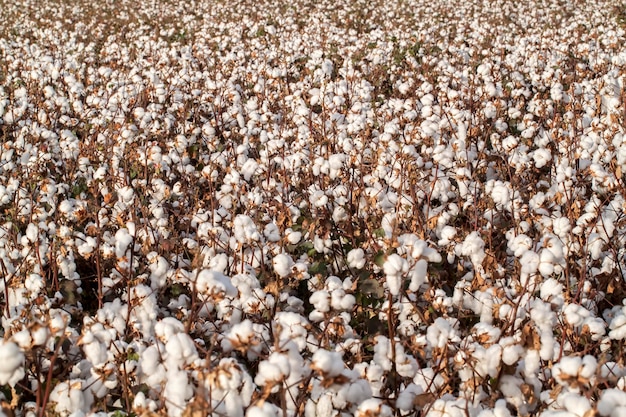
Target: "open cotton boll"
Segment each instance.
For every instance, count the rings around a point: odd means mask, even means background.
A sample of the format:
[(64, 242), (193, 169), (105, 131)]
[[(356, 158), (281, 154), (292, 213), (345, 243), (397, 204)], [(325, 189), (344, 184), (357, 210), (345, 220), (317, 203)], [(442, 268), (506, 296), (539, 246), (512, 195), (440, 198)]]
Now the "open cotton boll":
[(282, 381), (289, 375), (291, 369), (289, 359), (287, 355), (279, 352), (272, 352), (267, 359), (260, 362), (259, 365), (257, 374), (254, 381), (258, 386), (267, 386), (265, 385), (273, 386)]
[(205, 269), (199, 272), (196, 278), (196, 282), (195, 283), (197, 291), (203, 294), (214, 296), (216, 295), (230, 297), (232, 298), (237, 296), (238, 292), (236, 287), (232, 283), (229, 277), (219, 272)]
[(129, 232), (128, 228), (121, 228), (116, 232), (115, 237), (115, 253), (117, 258), (121, 258), (125, 256), (129, 246), (133, 241), (133, 236)]
[(259, 404), (248, 408), (246, 411), (245, 417), (277, 417), (282, 415), (282, 411), (277, 407), (269, 402), (259, 402)]
[(355, 414), (355, 417), (369, 417), (373, 416), (380, 417), (391, 417), (393, 414), (391, 408), (382, 402), (382, 400), (375, 398), (371, 398), (364, 401), (359, 405)]
[(87, 390), (83, 390), (84, 381), (79, 379), (70, 379), (70, 380), (58, 383), (50, 392), (49, 400), (54, 406), (54, 410), (61, 415), (68, 415), (72, 413), (83, 413), (87, 411), (91, 408), (93, 401), (93, 395)]
[(282, 254), (277, 255), (273, 258), (272, 262), (274, 270), (280, 278), (284, 278), (291, 274), (294, 263), (293, 259), (287, 254), (282, 253)]
[(390, 254), (387, 258), (383, 266), (383, 269), (386, 276), (386, 281), (390, 292), (393, 296), (397, 296), (399, 294), (402, 287), (402, 276), (408, 272), (409, 268), (408, 262), (403, 258), (396, 254)]
[(485, 243), (478, 232), (475, 231), (467, 235), (465, 239), (461, 244), (457, 245), (457, 249), (458, 255), (468, 256), (475, 268), (479, 268), (486, 256), (484, 249), (485, 247)]
[(255, 241), (259, 241), (261, 237), (256, 225), (252, 219), (248, 215), (238, 214), (235, 218), (233, 225), (233, 234), (236, 239), (238, 243), (245, 243)]
[(167, 353), (166, 362), (169, 368), (178, 367), (181, 369), (186, 365), (191, 364), (198, 356), (195, 345), (190, 336), (183, 332), (172, 335), (166, 342), (165, 349)]
[(612, 417), (623, 417), (624, 413), (626, 410), (626, 392), (620, 389), (610, 388), (603, 391), (596, 406), (597, 410), (601, 416)]
[(341, 354), (338, 352), (333, 352), (322, 349), (315, 352), (312, 358), (311, 368), (321, 374), (326, 378), (332, 378), (337, 376), (344, 371), (345, 367)]
[(188, 399), (192, 397), (194, 390), (192, 385), (186, 372), (178, 369), (168, 369), (165, 386), (163, 393), (165, 400), (167, 411), (169, 417), (180, 417), (184, 409)]
[(454, 242), (454, 237), (456, 236), (457, 232), (456, 228), (452, 226), (446, 225), (441, 230), (439, 234), (440, 236), (438, 243), (439, 246), (445, 246), (449, 244)]
[(0, 385), (8, 384), (12, 387), (23, 378), (25, 374), (24, 367), (25, 356), (16, 343), (5, 341), (0, 341)]
[(347, 255), (347, 261), (348, 265), (352, 268), (358, 269), (362, 269), (365, 265), (366, 262), (364, 257), (365, 253), (363, 249), (357, 248), (349, 251)]

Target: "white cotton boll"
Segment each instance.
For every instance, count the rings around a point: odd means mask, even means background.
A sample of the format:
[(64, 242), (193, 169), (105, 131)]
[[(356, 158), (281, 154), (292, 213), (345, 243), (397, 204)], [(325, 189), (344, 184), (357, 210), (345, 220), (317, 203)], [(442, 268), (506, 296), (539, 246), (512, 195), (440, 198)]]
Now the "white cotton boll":
[(149, 267), (151, 272), (150, 274), (151, 288), (155, 289), (162, 288), (166, 284), (167, 280), (167, 274), (170, 268), (170, 266), (166, 258), (162, 256), (156, 254), (156, 252), (152, 252), (147, 255), (148, 262), (150, 262)]
[(567, 304), (563, 310), (563, 314), (567, 323), (575, 327), (581, 326), (586, 318), (590, 316), (590, 311), (581, 306), (577, 304)]
[(290, 373), (290, 364), (288, 358), (285, 354), (277, 352), (273, 352), (267, 359), (260, 362), (257, 374), (254, 381), (258, 386), (273, 385), (284, 380)]
[(58, 383), (52, 390), (49, 398), (50, 402), (54, 404), (54, 408), (56, 412), (62, 415), (68, 415), (72, 413), (84, 413), (85, 410), (89, 410), (93, 402), (93, 397), (87, 390), (83, 391), (84, 381), (77, 379), (72, 379), (68, 381)]
[(484, 249), (485, 248), (485, 244), (478, 232), (474, 231), (467, 236), (462, 244), (460, 244), (460, 255), (464, 256), (468, 256), (470, 260), (474, 266), (476, 268), (482, 265), (482, 263), (486, 256)]
[(187, 400), (193, 396), (193, 387), (189, 382), (189, 378), (186, 371), (171, 369), (173, 370), (168, 370), (165, 387), (163, 394), (168, 412), (168, 417), (177, 417), (181, 416), (186, 404)]
[(583, 320), (582, 327), (583, 332), (588, 331), (591, 336), (591, 340), (595, 341), (599, 341), (605, 336), (606, 332), (606, 323), (601, 318), (597, 317), (588, 317)]
[(440, 233), (440, 238), (438, 242), (439, 247), (440, 246), (444, 246), (454, 242), (454, 237), (456, 236), (457, 232), (456, 228), (452, 226), (447, 225), (442, 228), (442, 229)]
[(553, 278), (550, 278), (546, 280), (541, 284), (540, 297), (542, 300), (550, 302), (558, 298), (563, 299), (563, 285)]
[(391, 294), (396, 297), (399, 294), (402, 287), (402, 275), (407, 273), (409, 268), (408, 262), (403, 258), (396, 254), (390, 254), (387, 258), (383, 266), (384, 271), (386, 275), (387, 285)]
[(186, 365), (192, 363), (198, 356), (195, 345), (190, 336), (182, 332), (172, 335), (167, 341), (165, 347), (167, 354), (167, 363), (169, 368), (177, 366), (181, 369)]
[(50, 332), (48, 328), (48, 327), (41, 326), (33, 330), (31, 330), (31, 334), (33, 346), (42, 346), (49, 340), (50, 336)]
[(203, 294), (215, 295), (219, 294), (233, 298), (237, 296), (238, 292), (236, 288), (232, 283), (229, 277), (219, 272), (210, 270), (203, 270), (198, 273), (195, 284), (198, 291)]
[(274, 223), (272, 221), (265, 226), (263, 234), (269, 242), (277, 242), (281, 239), (279, 227)]
[(185, 325), (177, 319), (173, 317), (166, 317), (156, 323), (154, 327), (156, 336), (162, 341), (166, 341), (172, 336), (185, 330)]
[(571, 226), (570, 221), (567, 217), (560, 217), (552, 220), (552, 224), (553, 230), (556, 235), (563, 239), (568, 235), (571, 230)]
[(310, 202), (314, 207), (319, 208), (324, 207), (326, 206), (328, 202), (328, 198), (324, 192), (319, 190), (312, 193), (309, 198)]
[(332, 218), (335, 223), (339, 223), (344, 221), (348, 219), (348, 214), (346, 210), (343, 206), (336, 206), (333, 211)]
[(331, 296), (329, 292), (324, 290), (319, 290), (314, 292), (309, 299), (310, 302), (318, 312), (324, 313), (330, 311)]
[(621, 312), (611, 319), (609, 326), (610, 331), (609, 333), (609, 337), (614, 340), (621, 340), (626, 339), (626, 315), (623, 311), (619, 311)]
[(240, 170), (243, 176), (246, 181), (250, 181), (257, 171), (259, 167), (259, 164), (253, 159), (248, 159), (243, 165)]
[(610, 388), (602, 391), (600, 399), (597, 403), (596, 407), (601, 416), (616, 417), (622, 417), (624, 414), (616, 414), (616, 411), (622, 411), (626, 406), (626, 393), (622, 390), (614, 388)]
[(278, 417), (282, 415), (282, 411), (272, 404), (268, 402), (263, 402), (259, 404), (261, 405), (256, 405), (248, 408), (246, 411), (245, 417)]
[(291, 274), (294, 263), (293, 259), (287, 254), (282, 253), (274, 257), (272, 262), (274, 270), (279, 277), (284, 278)]
[(534, 349), (528, 349), (524, 358), (524, 372), (526, 376), (534, 376), (539, 371), (541, 364), (541, 359), (539, 351)]
[(126, 228), (121, 228), (116, 232), (115, 237), (115, 252), (117, 258), (121, 258), (125, 256), (129, 246), (133, 242), (133, 237)]
[(539, 267), (540, 259), (538, 254), (533, 251), (529, 250), (522, 255), (520, 260), (521, 268), (520, 279), (522, 286), (526, 286), (529, 282), (529, 278), (534, 275), (537, 271)]
[(524, 348), (519, 344), (515, 343), (511, 343), (504, 346), (502, 350), (502, 362), (509, 366), (515, 364), (520, 358), (524, 352)]
[(521, 379), (516, 377), (512, 375), (503, 375), (499, 380), (499, 389), (509, 402), (515, 406), (519, 406), (522, 405), (524, 397), (520, 387), (523, 382)]
[(322, 349), (315, 352), (312, 358), (311, 367), (314, 370), (322, 374), (324, 377), (331, 378), (338, 376), (344, 371), (345, 367), (341, 354), (338, 352), (333, 352)]
[(524, 234), (520, 234), (509, 239), (507, 246), (513, 253), (515, 257), (520, 257), (532, 247), (533, 243), (531, 238)]
[(541, 275), (545, 278), (550, 277), (554, 272), (555, 257), (551, 251), (545, 249), (541, 249), (539, 257), (539, 263), (538, 270)]
[(4, 341), (0, 341), (0, 385), (8, 384), (12, 387), (23, 378), (25, 374), (24, 367), (25, 356), (16, 343)]
[(347, 257), (347, 261), (348, 265), (352, 268), (358, 269), (362, 269), (365, 265), (366, 261), (364, 257), (365, 253), (363, 249), (357, 248), (358, 249), (353, 249), (348, 252)]
[(302, 233), (297, 231), (293, 231), (291, 228), (287, 228), (285, 232), (285, 236), (289, 244), (295, 245), (296, 244), (300, 242), (302, 238)]
[(450, 339), (456, 336), (456, 331), (447, 320), (441, 317), (438, 317), (433, 324), (428, 327), (427, 331), (426, 338), (429, 344), (434, 348), (444, 348)]
[(415, 405), (414, 400), (415, 402), (416, 397), (424, 392), (422, 388), (411, 382), (405, 389), (401, 391), (397, 398), (396, 403), (397, 408), (405, 412), (414, 410)]
[(423, 284), (427, 282), (428, 268), (428, 264), (426, 260), (420, 258), (415, 264), (408, 273), (410, 280), (409, 290), (413, 292), (417, 292)]
[(542, 168), (548, 164), (551, 161), (552, 157), (550, 150), (546, 148), (539, 148), (533, 152), (533, 159), (535, 162), (535, 166), (538, 168)]
[(228, 332), (224, 336), (221, 342), (221, 345), (224, 350), (228, 352), (240, 347), (245, 347), (252, 343), (256, 343), (257, 339), (253, 327), (253, 323), (248, 319), (246, 319), (241, 322), (232, 326)]
[(364, 401), (359, 405), (355, 414), (355, 417), (368, 417), (372, 416), (383, 417), (389, 417), (393, 416), (391, 408), (383, 403), (381, 399), (375, 398), (371, 398)]
[(30, 349), (32, 345), (32, 338), (30, 332), (26, 329), (24, 329), (20, 331), (13, 334), (12, 337), (13, 342), (17, 343), (18, 346), (23, 349)]
[(260, 233), (258, 232), (257, 227), (253, 220), (247, 215), (240, 214), (235, 217), (233, 224), (233, 233), (236, 239), (240, 243), (248, 243), (254, 241), (259, 241), (261, 237)]

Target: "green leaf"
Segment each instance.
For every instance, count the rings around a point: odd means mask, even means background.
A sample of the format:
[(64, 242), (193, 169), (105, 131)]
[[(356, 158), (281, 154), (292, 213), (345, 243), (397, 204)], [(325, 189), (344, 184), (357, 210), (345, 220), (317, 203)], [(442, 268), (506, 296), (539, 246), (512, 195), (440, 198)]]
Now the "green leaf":
[(374, 229), (373, 234), (374, 236), (380, 238), (384, 238), (386, 235), (385, 231), (383, 228), (379, 228), (375, 230)]
[(309, 268), (308, 272), (312, 275), (319, 274), (325, 274), (327, 271), (327, 266), (325, 262), (321, 261), (320, 262), (316, 262), (312, 264)]
[(386, 262), (386, 257), (385, 253), (381, 250), (379, 250), (375, 256), (374, 261), (374, 263), (380, 267), (383, 267), (385, 260)]

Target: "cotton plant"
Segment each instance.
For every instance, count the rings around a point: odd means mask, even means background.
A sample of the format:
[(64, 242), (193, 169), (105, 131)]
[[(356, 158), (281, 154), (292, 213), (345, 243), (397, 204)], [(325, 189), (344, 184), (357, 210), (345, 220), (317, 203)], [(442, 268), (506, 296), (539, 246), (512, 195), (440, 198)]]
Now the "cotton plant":
[[(18, 4), (8, 4), (1, 12), (3, 68), (0, 84), (0, 283), (5, 347), (16, 354), (4, 383), (16, 389), (11, 412), (35, 416), (39, 409), (63, 415), (114, 412), (180, 415), (213, 412), (251, 416), (278, 416), (288, 404), (290, 414), (368, 416), (420, 411), (426, 415), (540, 415), (619, 414), (624, 375), (610, 363), (623, 333), (622, 288), (624, 134), (621, 122), (625, 34), (618, 7), (603, 0), (566, 11), (570, 20), (591, 29), (581, 37), (577, 25), (545, 31), (563, 20), (561, 10), (504, 2), (501, 9), (521, 22), (484, 43), (485, 33), (504, 22), (489, 9), (468, 3), (453, 9), (416, 0), (404, 9), (378, 2), (356, 17), (348, 1), (335, 4), (339, 19), (319, 4), (286, 8), (267, 2), (245, 2), (220, 11), (219, 19), (198, 20), (181, 3), (159, 8), (123, 1), (111, 6), (45, 4), (37, 17)], [(584, 384), (569, 372), (569, 358), (583, 352), (608, 359), (597, 364), (596, 381)], [(117, 27), (122, 21), (126, 36), (111, 35), (93, 42), (104, 26)], [(206, 17), (216, 14), (208, 2), (199, 1), (193, 10)], [(324, 357), (334, 359), (340, 354), (344, 369), (326, 368)], [(157, 18), (160, 28), (146, 37), (146, 28)], [(451, 20), (465, 32), (459, 37), (449, 30)], [(202, 397), (209, 392), (216, 395), (210, 405)], [(262, 379), (261, 364), (274, 379)], [(544, 369), (552, 362), (560, 377)], [(466, 26), (472, 18), (487, 25)], [(44, 17), (66, 15), (64, 22)], [(490, 380), (473, 388), (474, 379)]]

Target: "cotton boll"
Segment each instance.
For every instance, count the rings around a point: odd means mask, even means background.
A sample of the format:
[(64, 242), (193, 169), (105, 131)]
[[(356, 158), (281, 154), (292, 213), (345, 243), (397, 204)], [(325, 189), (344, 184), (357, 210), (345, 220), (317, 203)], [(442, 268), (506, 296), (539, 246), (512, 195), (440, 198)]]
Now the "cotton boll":
[(267, 359), (260, 362), (259, 365), (257, 374), (254, 381), (257, 385), (262, 386), (268, 385), (271, 387), (284, 380), (290, 373), (290, 364), (287, 356), (278, 352), (273, 352)]
[(454, 242), (454, 237), (456, 236), (457, 232), (456, 228), (455, 228), (451, 226), (447, 225), (442, 228), (442, 229), (440, 233), (440, 238), (438, 242), (439, 247), (440, 246), (445, 246), (449, 244)]
[(233, 298), (237, 296), (238, 292), (236, 288), (232, 283), (229, 277), (219, 272), (210, 270), (203, 270), (198, 273), (195, 284), (198, 291), (203, 294), (207, 294), (213, 296), (223, 297), (224, 296)]
[(259, 241), (261, 237), (260, 233), (258, 232), (257, 227), (253, 220), (247, 215), (240, 214), (235, 217), (233, 224), (233, 233), (238, 243), (245, 243), (255, 241)]
[(626, 410), (626, 392), (615, 388), (610, 388), (602, 391), (602, 393), (596, 407), (601, 416), (615, 417), (619, 417), (623, 416), (622, 411)]
[(72, 413), (80, 413), (90, 409), (93, 402), (93, 398), (88, 391), (83, 390), (84, 381), (77, 379), (71, 379), (68, 381), (60, 382), (51, 390), (49, 400), (54, 406), (55, 411), (60, 414), (65, 415)]
[(464, 256), (468, 256), (475, 268), (481, 267), (482, 263), (486, 256), (484, 249), (485, 247), (485, 243), (478, 232), (471, 232), (465, 239), (461, 244), (457, 245), (458, 254)]
[(524, 234), (520, 234), (509, 238), (507, 245), (509, 249), (513, 252), (514, 256), (520, 257), (532, 247), (533, 243), (531, 238)]
[(248, 408), (246, 411), (245, 417), (278, 417), (282, 415), (282, 411), (274, 405), (268, 402), (260, 402), (259, 404)]
[(187, 402), (192, 396), (194, 391), (186, 371), (172, 369), (167, 371), (167, 376), (165, 386), (163, 393), (169, 417), (177, 417), (181, 416)]
[(416, 262), (414, 266), (409, 270), (408, 275), (411, 281), (410, 280), (409, 290), (413, 292), (417, 292), (424, 283), (426, 283), (428, 274), (428, 264), (426, 260), (421, 259)]
[(364, 256), (364, 250), (360, 248), (356, 248), (358, 249), (353, 249), (348, 252), (347, 257), (347, 261), (348, 265), (352, 268), (358, 269), (362, 269), (365, 265), (366, 262)]
[(282, 253), (274, 257), (272, 263), (275, 271), (279, 277), (284, 278), (291, 274), (294, 263), (292, 258), (287, 254)]
[(303, 233), (294, 231), (290, 228), (288, 228), (285, 232), (285, 236), (287, 240), (290, 244), (294, 245), (300, 242), (302, 238), (302, 234)]
[(275, 223), (271, 222), (265, 226), (263, 234), (269, 242), (277, 242), (279, 241), (281, 237), (280, 235), (280, 231), (278, 227)]
[(326, 378), (334, 378), (343, 372), (345, 366), (340, 353), (328, 351), (323, 349), (320, 349), (315, 352), (312, 358), (311, 368), (321, 374)]
[(540, 259), (539, 255), (535, 251), (528, 250), (524, 252), (520, 260), (521, 267), (520, 276), (520, 280), (521, 284), (525, 287), (530, 284), (530, 278), (534, 276), (538, 269), (540, 264)]
[(396, 254), (391, 254), (384, 263), (383, 267), (387, 280), (386, 282), (390, 292), (393, 296), (397, 296), (400, 292), (402, 285), (402, 276), (408, 272), (409, 266), (408, 262), (403, 258)]
[(177, 367), (182, 370), (185, 365), (191, 364), (198, 356), (195, 345), (188, 334), (181, 332), (173, 335), (167, 340), (165, 347), (167, 354), (167, 358), (166, 363), (169, 369)]
[(125, 256), (129, 246), (133, 242), (133, 237), (126, 228), (121, 228), (116, 232), (115, 237), (115, 253), (117, 258), (121, 258)]
[(24, 366), (25, 357), (18, 345), (12, 342), (0, 341), (0, 385), (8, 384), (12, 387), (24, 377), (25, 373), (23, 366)]
[(391, 417), (393, 414), (391, 408), (383, 403), (382, 400), (375, 398), (371, 398), (364, 401), (359, 405), (355, 414), (355, 417), (368, 417), (372, 416), (383, 417)]

